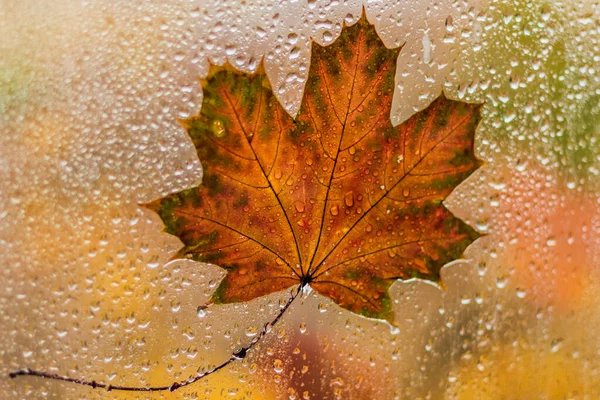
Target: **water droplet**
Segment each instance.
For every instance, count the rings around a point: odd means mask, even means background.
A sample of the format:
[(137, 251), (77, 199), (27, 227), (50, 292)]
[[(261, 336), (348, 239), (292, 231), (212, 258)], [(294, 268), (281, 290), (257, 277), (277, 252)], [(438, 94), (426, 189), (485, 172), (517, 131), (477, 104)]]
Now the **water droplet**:
[(354, 202), (354, 197), (353, 192), (347, 192), (344, 197), (344, 201), (346, 206), (349, 207), (353, 206)]
[(485, 219), (477, 220), (475, 225), (478, 231), (484, 233), (482, 232), (487, 232), (489, 228), (488, 224), (488, 220)]
[(541, 12), (542, 19), (545, 21), (547, 21), (550, 19), (551, 15), (551, 9), (549, 5), (548, 4), (544, 4), (542, 7)]
[(157, 268), (160, 264), (157, 256), (155, 256), (151, 258), (146, 265), (148, 266), (146, 267), (153, 269)]
[(267, 33), (262, 27), (258, 26), (257, 26), (255, 30), (256, 30), (257, 36), (259, 36), (261, 38), (265, 37)]
[(255, 327), (248, 327), (245, 331), (245, 335), (248, 337), (255, 337), (258, 333), (258, 329)]
[(295, 207), (298, 212), (304, 212), (305, 210), (305, 204), (302, 202), (299, 201), (295, 203)]
[(299, 327), (301, 333), (306, 333), (307, 329), (306, 323), (304, 322), (303, 321), (300, 325), (300, 329)]
[(344, 380), (340, 377), (336, 377), (338, 378), (331, 379), (330, 382), (330, 386), (340, 386), (340, 387), (344, 386)]
[(247, 354), (247, 350), (246, 348), (242, 348), (236, 352), (234, 352), (232, 356), (237, 360), (241, 360), (245, 358)]
[(290, 51), (289, 58), (291, 59), (295, 59), (299, 57), (300, 55), (300, 48), (296, 46)]
[(298, 39), (298, 35), (297, 34), (292, 32), (288, 34), (288, 42), (293, 45), (297, 43)]
[(475, 303), (479, 305), (483, 304), (484, 299), (480, 293), (476, 293), (475, 298)]
[(516, 169), (517, 171), (522, 172), (526, 170), (528, 163), (528, 161), (526, 160), (518, 160), (517, 162)]
[(283, 361), (279, 359), (275, 359), (277, 360), (274, 360), (273, 367), (274, 371), (279, 374), (284, 371), (283, 365), (284, 367)]
[(215, 136), (220, 138), (225, 136), (226, 132), (222, 122), (218, 120), (215, 120), (213, 123), (213, 133)]
[(337, 205), (335, 205), (330, 208), (330, 212), (332, 216), (337, 216), (339, 212), (339, 209)]
[(502, 289), (506, 287), (508, 279), (506, 278), (508, 277), (498, 277), (496, 283), (497, 288)]
[(423, 53), (423, 63), (428, 65), (431, 61), (431, 56), (432, 44), (430, 39), (427, 33), (426, 32), (422, 39)]
[(193, 332), (190, 327), (186, 327), (183, 331), (183, 335), (189, 340), (193, 340), (195, 337), (194, 333)]
[(516, 117), (517, 116), (516, 112), (507, 112), (503, 117), (503, 119), (505, 123), (509, 123), (513, 121)]
[(265, 333), (270, 333), (273, 328), (273, 324), (269, 322), (270, 323), (266, 323), (263, 330), (264, 330)]
[(562, 346), (564, 339), (562, 338), (555, 338), (557, 339), (553, 339), (551, 343), (551, 352), (554, 353), (558, 352)]
[(454, 31), (455, 28), (453, 24), (453, 20), (452, 16), (448, 16), (446, 19), (445, 24), (446, 29), (449, 33), (450, 32)]

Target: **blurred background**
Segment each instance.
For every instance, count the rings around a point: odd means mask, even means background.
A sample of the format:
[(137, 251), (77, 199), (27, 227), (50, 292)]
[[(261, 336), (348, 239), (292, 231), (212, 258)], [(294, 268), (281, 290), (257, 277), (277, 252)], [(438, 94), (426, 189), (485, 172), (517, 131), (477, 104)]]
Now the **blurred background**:
[[(600, 45), (600, 7), (598, 1), (482, 0), (396, 1), (312, 0), (262, 1), (143, 0), (78, 1), (0, 0), (0, 399), (600, 399)], [(133, 394), (106, 391), (29, 377), (10, 380), (7, 372), (26, 367), (120, 385), (168, 385), (219, 363), (252, 339), (277, 312), (286, 292), (244, 303), (200, 310), (224, 274), (218, 267), (187, 261), (167, 262), (180, 245), (178, 239), (163, 233), (159, 217), (136, 206), (200, 183), (203, 171), (190, 139), (176, 120), (197, 114), (203, 97), (198, 80), (208, 72), (209, 62), (221, 64), (227, 60), (242, 71), (253, 71), (262, 58), (276, 94), (291, 115), (297, 112), (309, 64), (311, 40), (324, 45), (337, 39), (343, 25), (357, 22), (363, 8), (388, 47), (404, 46), (398, 59), (397, 86), (391, 118), (396, 125), (427, 105), (443, 90), (452, 99), (485, 103), (476, 138), (476, 153), (486, 164), (454, 191), (444, 204), (484, 235), (466, 250), (465, 258), (443, 268), (444, 290), (420, 281), (398, 282), (391, 288), (398, 328), (352, 314), (314, 293), (303, 296), (247, 358), (175, 393)]]

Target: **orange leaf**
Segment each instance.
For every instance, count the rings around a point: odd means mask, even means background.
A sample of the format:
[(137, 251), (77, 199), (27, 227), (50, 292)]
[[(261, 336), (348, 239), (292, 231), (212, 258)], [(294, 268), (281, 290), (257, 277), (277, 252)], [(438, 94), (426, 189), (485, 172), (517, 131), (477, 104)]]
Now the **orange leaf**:
[(218, 264), (228, 273), (212, 297), (217, 304), (246, 301), (299, 284), (306, 284), (348, 310), (369, 317), (391, 320), (393, 316), (388, 290), (395, 280), (416, 277), (439, 282), (439, 269), (446, 263), (460, 257), (464, 250), (479, 234), (452, 214), (441, 204), (451, 191), (481, 165), (473, 153), (474, 134), (479, 118), (479, 106), (448, 100), (442, 95), (428, 107), (397, 127), (392, 126), (389, 115), (393, 96), (396, 60), (400, 49), (387, 49), (364, 16), (353, 26), (344, 28), (340, 38), (327, 48), (313, 43), (311, 66), (300, 110), (296, 119), (289, 116), (276, 99), (262, 66), (251, 76), (228, 67), (212, 67), (203, 83), (204, 99), (200, 114), (183, 122), (196, 147), (204, 168), (203, 184), (146, 205), (160, 214), (168, 232), (179, 237), (185, 245), (176, 257)]

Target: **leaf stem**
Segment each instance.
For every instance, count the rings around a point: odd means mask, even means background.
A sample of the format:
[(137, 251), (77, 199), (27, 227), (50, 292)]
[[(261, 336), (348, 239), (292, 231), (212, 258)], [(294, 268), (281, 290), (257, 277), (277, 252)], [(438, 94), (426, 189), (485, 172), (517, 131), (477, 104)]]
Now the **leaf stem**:
[(124, 391), (147, 392), (169, 391), (172, 392), (183, 387), (188, 386), (222, 369), (237, 360), (241, 360), (246, 357), (248, 352), (252, 350), (266, 334), (270, 332), (275, 324), (281, 319), (287, 310), (302, 291), (307, 284), (306, 282), (302, 282), (280, 310), (273, 320), (265, 324), (263, 330), (253, 339), (251, 343), (235, 352), (226, 360), (217, 366), (211, 369), (185, 381), (175, 382), (167, 386), (141, 387), (112, 385), (84, 379), (72, 378), (67, 376), (28, 369), (28, 368), (11, 372), (9, 378), (16, 378), (20, 376), (32, 376), (46, 379), (62, 381), (95, 388), (102, 388), (108, 391)]

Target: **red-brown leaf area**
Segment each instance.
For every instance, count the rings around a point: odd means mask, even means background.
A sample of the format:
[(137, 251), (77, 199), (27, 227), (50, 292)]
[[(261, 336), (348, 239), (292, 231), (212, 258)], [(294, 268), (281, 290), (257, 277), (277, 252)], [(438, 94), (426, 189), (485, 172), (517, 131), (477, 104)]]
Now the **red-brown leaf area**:
[(200, 114), (182, 123), (192, 139), (204, 168), (203, 182), (200, 186), (167, 196), (146, 206), (159, 213), (168, 232), (180, 238), (184, 246), (176, 256), (219, 265), (228, 272), (213, 296), (214, 303), (243, 302), (303, 283), (350, 311), (369, 317), (389, 320), (393, 318), (388, 289), (395, 280), (416, 277), (438, 282), (440, 268), (446, 263), (460, 257), (464, 250), (479, 234), (452, 214), (441, 204), (454, 188), (481, 165), (473, 153), (474, 133), (479, 120), (479, 106), (450, 100), (441, 95), (428, 107), (399, 126), (392, 126), (390, 116), (397, 57), (401, 49), (387, 49), (364, 16), (354, 26), (344, 28), (339, 39), (325, 48), (313, 42), (310, 71), (297, 118), (291, 117), (277, 100), (262, 66), (253, 74), (240, 73), (229, 66), (213, 67), (202, 83), (204, 98)]

